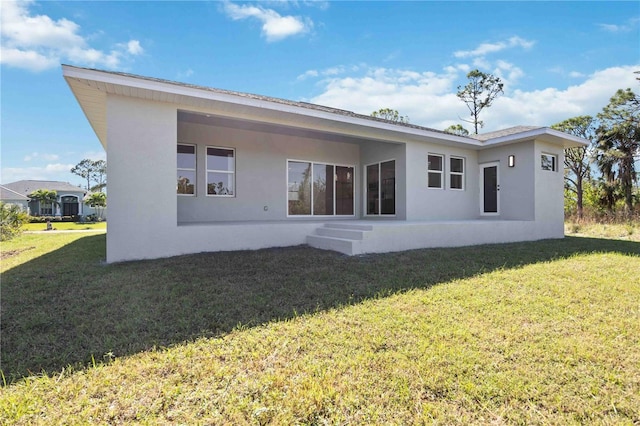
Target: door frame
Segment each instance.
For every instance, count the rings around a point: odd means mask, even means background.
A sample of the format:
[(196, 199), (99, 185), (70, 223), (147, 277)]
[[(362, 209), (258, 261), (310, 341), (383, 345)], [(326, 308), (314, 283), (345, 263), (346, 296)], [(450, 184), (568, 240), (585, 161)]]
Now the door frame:
[[(363, 217), (395, 217), (397, 213), (397, 160), (394, 158), (378, 161), (363, 165)], [(394, 161), (394, 214), (382, 213), (382, 185), (380, 179), (382, 163)], [(375, 213), (369, 214), (367, 206), (368, 196), (367, 168), (374, 165), (378, 165), (378, 201), (377, 199), (379, 213)]]
[[(479, 178), (480, 186), (479, 190), (480, 194), (480, 216), (500, 216), (500, 172), (499, 161), (494, 161), (496, 162), (491, 162), (480, 164), (480, 180)], [(491, 167), (496, 167), (496, 212), (484, 212), (484, 192), (485, 188), (484, 175), (484, 170)]]

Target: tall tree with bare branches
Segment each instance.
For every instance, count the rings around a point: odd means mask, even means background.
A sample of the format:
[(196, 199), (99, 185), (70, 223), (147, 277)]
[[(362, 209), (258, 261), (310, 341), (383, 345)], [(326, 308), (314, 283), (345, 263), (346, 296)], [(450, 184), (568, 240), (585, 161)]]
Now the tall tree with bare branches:
[(458, 86), (457, 97), (461, 99), (468, 107), (472, 120), (462, 120), (466, 122), (473, 123), (475, 134), (478, 134), (478, 128), (483, 127), (484, 123), (478, 118), (482, 110), (489, 107), (496, 98), (503, 93), (503, 84), (500, 78), (480, 71), (476, 69), (471, 71), (467, 75), (469, 82), (464, 87)]

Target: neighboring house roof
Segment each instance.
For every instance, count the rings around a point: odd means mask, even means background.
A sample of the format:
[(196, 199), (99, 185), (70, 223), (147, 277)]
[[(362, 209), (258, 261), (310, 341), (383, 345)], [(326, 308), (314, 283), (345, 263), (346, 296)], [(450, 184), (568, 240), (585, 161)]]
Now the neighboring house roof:
[(55, 190), (58, 194), (72, 192), (81, 192), (84, 194), (86, 191), (82, 188), (71, 184), (67, 182), (35, 180), (22, 180), (2, 185), (6, 188), (16, 193), (27, 196), (33, 192), (40, 189)]
[(15, 201), (27, 201), (29, 200), (27, 196), (19, 193), (3, 185), (0, 185), (0, 200)]
[(194, 110), (216, 110), (220, 116), (257, 122), (274, 123), (286, 127), (302, 128), (363, 139), (405, 143), (410, 140), (463, 146), (474, 149), (482, 149), (486, 147), (520, 140), (523, 133), (529, 137), (540, 137), (552, 143), (566, 147), (586, 145), (586, 140), (547, 128), (516, 127), (517, 132), (496, 136), (474, 135), (475, 137), (455, 135), (439, 130), (412, 124), (396, 122), (331, 107), (252, 94), (213, 88), (118, 72), (62, 65), (64, 76), (105, 150), (107, 146), (107, 131), (106, 96), (111, 94), (194, 107)]

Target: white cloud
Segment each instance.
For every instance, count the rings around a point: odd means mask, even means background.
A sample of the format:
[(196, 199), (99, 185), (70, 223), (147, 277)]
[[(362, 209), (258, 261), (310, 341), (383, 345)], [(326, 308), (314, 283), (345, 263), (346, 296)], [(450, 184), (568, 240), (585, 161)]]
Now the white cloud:
[(475, 57), (480, 57), (492, 53), (498, 52), (509, 48), (520, 47), (526, 49), (530, 48), (536, 43), (533, 41), (526, 40), (517, 36), (513, 36), (507, 40), (494, 43), (483, 43), (473, 50), (465, 51), (458, 51), (454, 52), (454, 56), (458, 58)]
[(299, 81), (305, 80), (309, 78), (326, 77), (331, 77), (335, 76), (349, 72), (355, 72), (362, 68), (366, 68), (366, 64), (360, 64), (358, 65), (354, 65), (348, 66), (342, 65), (331, 67), (321, 70), (307, 70), (302, 74), (298, 75), (296, 79)]
[(0, 4), (1, 10), (1, 48), (0, 63), (19, 68), (35, 71), (42, 71), (57, 66), (63, 61), (67, 60), (75, 63), (93, 66), (97, 65), (115, 68), (119, 67), (122, 58), (128, 55), (133, 56), (143, 53), (143, 49), (138, 40), (133, 40), (116, 45), (114, 49), (108, 52), (96, 49), (88, 45), (87, 41), (80, 33), (80, 26), (74, 22), (64, 18), (54, 20), (45, 15), (32, 15), (29, 9), (34, 1), (8, 1), (2, 0)]
[(182, 79), (186, 78), (191, 77), (194, 73), (193, 69), (189, 68), (188, 69), (184, 71), (180, 71), (177, 73), (177, 77), (178, 79)]
[[(106, 153), (103, 149), (98, 151), (92, 151), (84, 152), (82, 155), (82, 159), (89, 159), (93, 161), (103, 160), (106, 161)], [(79, 163), (82, 160), (78, 160)]]
[[(461, 69), (451, 66), (439, 73), (380, 68), (369, 68), (357, 75), (328, 78), (320, 82), (323, 88), (322, 93), (312, 98), (310, 102), (344, 109), (367, 115), (381, 108), (393, 108), (410, 117), (411, 123), (442, 130), (452, 124), (463, 124), (459, 118), (468, 119), (469, 113), (464, 103), (455, 96), (457, 85), (464, 75)], [(517, 125), (551, 125), (571, 117), (587, 114), (594, 115), (604, 107), (617, 89), (637, 86), (634, 72), (640, 65), (606, 68), (587, 76), (578, 84), (565, 88), (547, 88), (527, 91), (515, 89), (496, 99), (491, 107), (483, 111), (480, 117), (486, 124), (484, 132)], [(512, 64), (500, 60), (498, 69), (509, 79), (518, 79), (523, 72)]]
[(144, 50), (141, 46), (139, 41), (137, 40), (130, 40), (127, 44), (127, 51), (132, 55), (138, 55), (143, 54)]
[(498, 60), (496, 63), (496, 67), (493, 72), (493, 74), (500, 78), (506, 87), (510, 87), (515, 85), (520, 78), (524, 76), (523, 70), (513, 64), (503, 60)]
[(601, 29), (608, 32), (615, 33), (627, 32), (631, 31), (636, 27), (637, 27), (640, 22), (640, 17), (630, 18), (625, 24), (607, 24), (603, 23), (597, 24)]
[(74, 165), (70, 164), (55, 163), (40, 167), (6, 168), (2, 168), (2, 174), (1, 178), (3, 183), (8, 183), (20, 180), (53, 180), (67, 182), (80, 182), (79, 178), (74, 178), (74, 175), (69, 172)]
[(317, 77), (320, 75), (318, 70), (308, 70), (304, 73), (299, 75), (297, 78), (298, 81), (304, 80), (311, 77)]
[(37, 159), (41, 159), (47, 161), (56, 161), (60, 159), (59, 155), (55, 154), (51, 154), (34, 152), (31, 154), (27, 155), (24, 157), (24, 161), (31, 161)]
[[(23, 160), (26, 162), (34, 162), (37, 160), (44, 160), (47, 164), (40, 166), (18, 167), (3, 167), (1, 170), (1, 182), (6, 183), (22, 180), (52, 180), (65, 182), (69, 182), (75, 185), (86, 185), (86, 181), (69, 171), (83, 159), (89, 159), (93, 161), (106, 160), (106, 153), (103, 149), (97, 151), (88, 151), (80, 153), (72, 152), (64, 153), (62, 163), (59, 155), (34, 152), (25, 156)], [(74, 163), (65, 163), (69, 161), (74, 161)]]
[(313, 27), (313, 23), (310, 19), (293, 16), (283, 16), (272, 9), (266, 9), (259, 6), (254, 6), (244, 5), (240, 6), (225, 0), (223, 8), (224, 12), (233, 20), (241, 20), (249, 18), (254, 18), (258, 20), (262, 23), (262, 32), (268, 42), (278, 41), (288, 37), (309, 32)]

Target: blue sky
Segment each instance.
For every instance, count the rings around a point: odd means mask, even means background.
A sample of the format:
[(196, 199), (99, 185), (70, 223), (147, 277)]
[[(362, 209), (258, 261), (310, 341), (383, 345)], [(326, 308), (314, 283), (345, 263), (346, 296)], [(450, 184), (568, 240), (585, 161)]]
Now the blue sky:
[(60, 63), (131, 73), (176, 81), (321, 104), (367, 114), (386, 106), (397, 110), (414, 124), (443, 129), (454, 123), (472, 127), (459, 119), (469, 117), (466, 107), (455, 95), (458, 86), (466, 84), (466, 73), (475, 68), (498, 75), (505, 84), (505, 92), (481, 117), (486, 124), (481, 133), (515, 125), (549, 125), (577, 115), (598, 113), (619, 87), (640, 90), (633, 71), (640, 70), (640, 2), (373, 2), (357, 1), (163, 2), (1, 1), (1, 183), (25, 179), (49, 179), (81, 184), (83, 180), (68, 171), (83, 158), (104, 159), (106, 155), (61, 74)]

